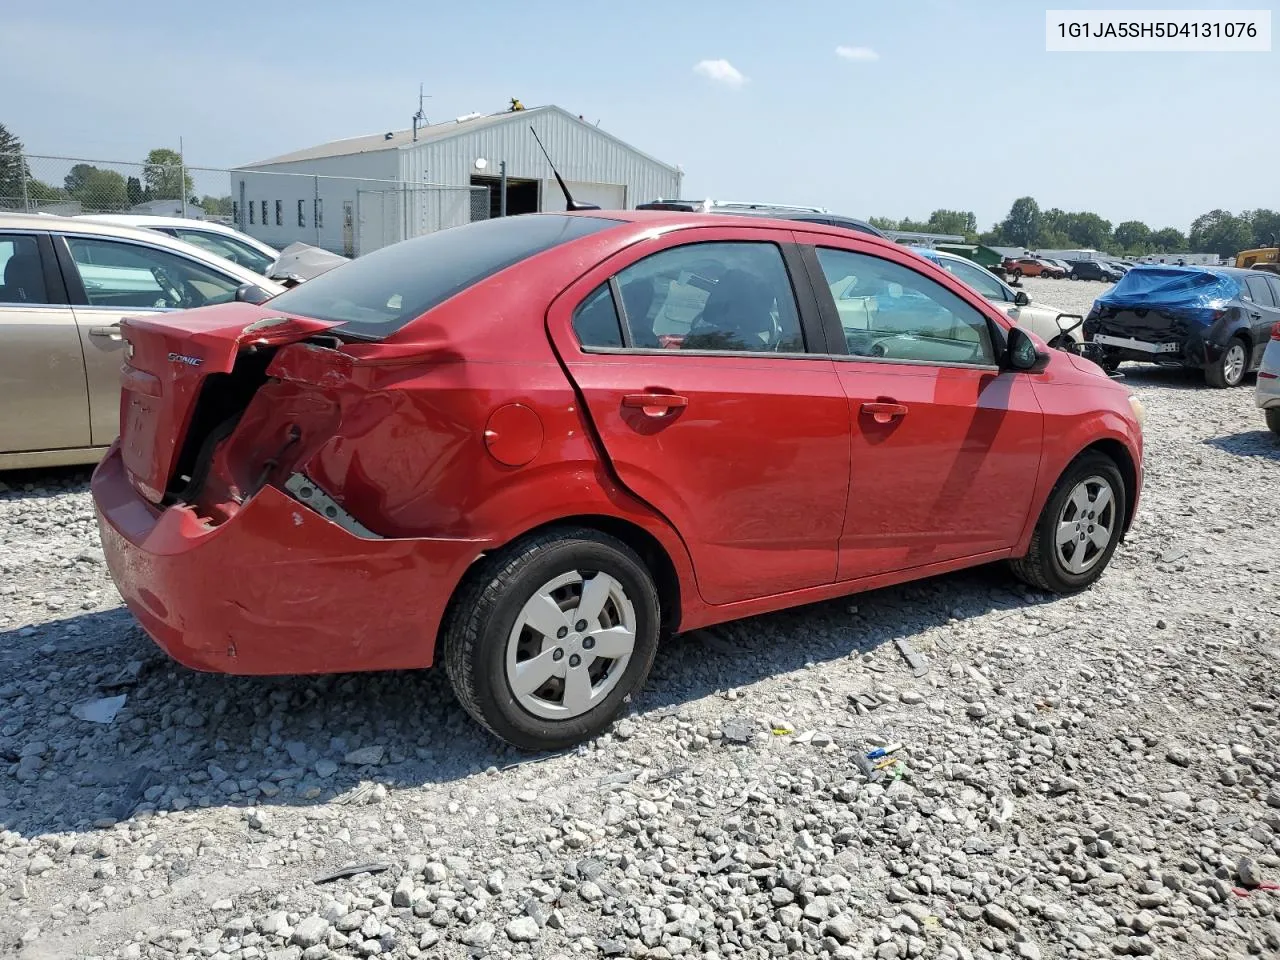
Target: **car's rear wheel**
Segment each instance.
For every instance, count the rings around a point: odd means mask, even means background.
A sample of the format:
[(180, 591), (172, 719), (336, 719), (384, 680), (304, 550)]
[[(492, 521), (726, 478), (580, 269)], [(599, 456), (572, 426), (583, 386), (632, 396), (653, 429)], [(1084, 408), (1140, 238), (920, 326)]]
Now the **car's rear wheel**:
[(1280, 407), (1268, 409), (1264, 411), (1265, 421), (1270, 431), (1274, 434), (1280, 437)]
[(618, 539), (587, 528), (563, 528), (525, 538), (479, 564), (452, 602), (443, 633), (446, 670), (459, 701), (471, 716), (499, 738), (526, 750), (552, 750), (571, 745), (600, 733), (618, 716), (645, 682), (656, 652), (660, 621), (658, 596), (651, 574), (637, 554)]
[(1087, 587), (1099, 577), (1109, 562), (1122, 533), (1126, 507), (1123, 479), (1115, 462), (1104, 454), (1090, 451), (1077, 458), (1064, 472), (1049, 497), (1036, 524), (1027, 555), (1010, 563), (1014, 575), (1030, 585), (1053, 593), (1070, 593)]
[(1236, 336), (1231, 338), (1218, 360), (1205, 368), (1205, 379), (1209, 385), (1218, 388), (1234, 387), (1242, 384), (1247, 367), (1248, 351), (1243, 339)]
[(1023, 271), (1019, 268), (1016, 268), (1011, 271), (1011, 275), (1016, 279), (1020, 279), (1023, 275)]

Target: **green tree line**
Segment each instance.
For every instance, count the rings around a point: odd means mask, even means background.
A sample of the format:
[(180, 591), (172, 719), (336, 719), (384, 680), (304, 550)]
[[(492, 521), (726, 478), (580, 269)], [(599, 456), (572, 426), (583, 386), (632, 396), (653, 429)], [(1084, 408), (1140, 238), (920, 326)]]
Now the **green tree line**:
[(1174, 253), (1210, 253), (1229, 259), (1241, 250), (1276, 245), (1280, 242), (1280, 213), (1266, 208), (1246, 210), (1237, 215), (1219, 208), (1195, 218), (1187, 235), (1173, 227), (1154, 228), (1136, 219), (1115, 224), (1092, 212), (1067, 212), (1054, 207), (1043, 211), (1032, 196), (1015, 199), (1007, 216), (987, 232), (978, 233), (973, 212), (940, 209), (934, 211), (926, 221), (872, 217), (870, 223), (882, 229), (965, 235), (966, 241), (1038, 249), (1094, 248), (1116, 255), (1140, 255)]
[(177, 152), (166, 147), (150, 150), (141, 166), (141, 177), (129, 176), (88, 163), (76, 163), (59, 184), (48, 183), (34, 176), (21, 141), (0, 123), (0, 208), (21, 208), (24, 201), (33, 203), (36, 208), (59, 202), (76, 202), (87, 212), (100, 213), (124, 211), (149, 200), (180, 199), (185, 195), (189, 204), (200, 207), (208, 214), (230, 216), (232, 207), (230, 197), (194, 196), (194, 181), (182, 168), (182, 160)]

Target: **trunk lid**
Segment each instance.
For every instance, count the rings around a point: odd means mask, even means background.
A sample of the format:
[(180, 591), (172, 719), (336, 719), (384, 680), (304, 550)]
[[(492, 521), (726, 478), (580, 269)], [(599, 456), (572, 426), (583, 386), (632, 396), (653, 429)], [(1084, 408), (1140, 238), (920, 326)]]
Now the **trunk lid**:
[[(276, 348), (297, 342), (338, 325), (333, 322), (280, 314), (266, 305), (233, 303), (178, 313), (125, 319), (120, 332), (129, 344), (123, 369), (119, 442), (123, 461), (137, 490), (153, 503), (160, 503), (180, 461), (195, 455), (183, 442), (191, 432), (202, 435), (242, 411), (266, 377), (265, 368)], [(192, 430), (197, 419), (201, 429)]]

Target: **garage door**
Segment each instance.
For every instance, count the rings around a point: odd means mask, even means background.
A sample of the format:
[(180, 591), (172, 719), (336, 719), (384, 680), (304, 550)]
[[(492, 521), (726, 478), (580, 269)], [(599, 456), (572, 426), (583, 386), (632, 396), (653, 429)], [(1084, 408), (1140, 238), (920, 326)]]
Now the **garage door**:
[[(592, 183), (565, 181), (575, 201), (593, 203), (605, 210), (626, 209), (626, 186), (618, 184)], [(566, 209), (564, 198), (557, 182), (553, 179), (543, 181), (541, 210), (545, 212), (562, 211)]]

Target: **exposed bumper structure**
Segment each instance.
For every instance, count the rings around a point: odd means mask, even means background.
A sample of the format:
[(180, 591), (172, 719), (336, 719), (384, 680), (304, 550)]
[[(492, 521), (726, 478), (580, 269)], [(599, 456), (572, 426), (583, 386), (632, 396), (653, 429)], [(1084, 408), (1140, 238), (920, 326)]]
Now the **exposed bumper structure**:
[(113, 446), (93, 475), (92, 488), (106, 561), (125, 602), (154, 641), (177, 661), (198, 670), (247, 675), (299, 674), (430, 667), (438, 628), (454, 586), (487, 544), (477, 540), (419, 538), (369, 539), (353, 535), (274, 487), (263, 487), (228, 521), (216, 526), (204, 524), (189, 507), (154, 508), (132, 488), (117, 446)]

